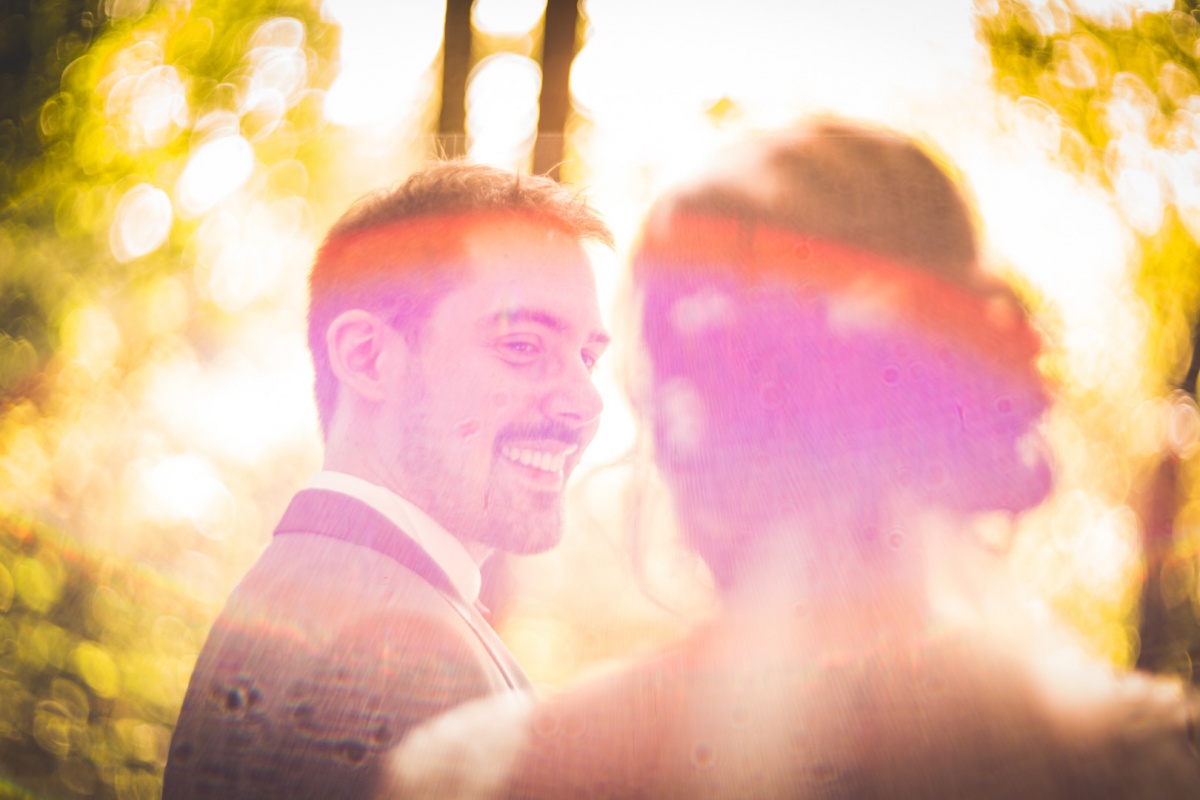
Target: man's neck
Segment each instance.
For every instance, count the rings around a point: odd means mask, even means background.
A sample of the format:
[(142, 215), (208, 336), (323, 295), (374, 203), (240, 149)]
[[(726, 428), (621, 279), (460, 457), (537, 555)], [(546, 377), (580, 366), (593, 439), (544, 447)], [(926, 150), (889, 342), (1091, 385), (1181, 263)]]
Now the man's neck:
[[(343, 473), (358, 478), (390, 491), (432, 518), (432, 515), (419, 498), (410, 497), (383, 469), (374, 468), (370, 459), (362, 458), (349, 458), (342, 456), (332, 448), (326, 454), (323, 464), (323, 471)], [(465, 540), (455, 531), (446, 531), (459, 541), (474, 563), (481, 568), (493, 552), (492, 548), (472, 540)]]
[(326, 460), (324, 469), (312, 476), (308, 488), (337, 492), (350, 496), (378, 511), (429, 555), (446, 572), (461, 594), (472, 600), (478, 593), (481, 567), (488, 554), (485, 550), (463, 541), (413, 501), (379, 481), (370, 479), (371, 473), (354, 472), (329, 468), (337, 461)]

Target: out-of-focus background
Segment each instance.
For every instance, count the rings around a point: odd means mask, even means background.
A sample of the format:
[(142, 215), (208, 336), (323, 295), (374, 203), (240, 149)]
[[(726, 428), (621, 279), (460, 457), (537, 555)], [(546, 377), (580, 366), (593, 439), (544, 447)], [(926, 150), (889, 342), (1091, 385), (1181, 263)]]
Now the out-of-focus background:
[[(1016, 523), (998, 518), (972, 534), (1005, 555), (1021, 592), (1064, 618), (1095, 655), (1195, 681), (1200, 643), (1197, 549), (1200, 544), (1194, 342), (1200, 310), (1200, 20), (1196, 0), (916, 0), (912, 3), (643, 0), (14, 0), (0, 4), (0, 796), (157, 797), (169, 737), (197, 651), (225, 596), (261, 550), (287, 501), (321, 462), (304, 335), (305, 275), (322, 233), (358, 194), (397, 181), (431, 155), (457, 155), (578, 183), (617, 231), (619, 254), (596, 253), (603, 300), (619, 333), (624, 252), (650, 199), (726, 142), (821, 111), (864, 117), (918, 134), (959, 167), (976, 203), (992, 268), (1015, 282), (1048, 337), (1043, 369), (1056, 383), (1056, 404), (1046, 424), (1059, 485), (1049, 502)], [(600, 664), (667, 641), (712, 611), (705, 571), (673, 541), (668, 509), (639, 472), (637, 430), (620, 387), (631, 362), (620, 346), (598, 375), (608, 404), (603, 426), (570, 490), (569, 525), (563, 547), (540, 557), (496, 563), (492, 576), (500, 630), (537, 682), (557, 686)]]

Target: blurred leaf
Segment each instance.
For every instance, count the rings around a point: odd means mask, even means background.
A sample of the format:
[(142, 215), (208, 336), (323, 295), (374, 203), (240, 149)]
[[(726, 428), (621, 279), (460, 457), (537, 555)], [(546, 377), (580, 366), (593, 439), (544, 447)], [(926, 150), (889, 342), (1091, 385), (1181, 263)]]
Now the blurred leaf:
[(16, 518), (0, 518), (0, 595), (10, 574), (16, 595), (0, 620), (0, 772), (24, 789), (49, 797), (75, 797), (81, 786), (96, 797), (115, 798), (131, 780), (160, 792), (166, 745), (197, 653), (217, 609), (196, 603), (167, 582), (139, 568), (97, 558), (60, 544), (61, 536)]

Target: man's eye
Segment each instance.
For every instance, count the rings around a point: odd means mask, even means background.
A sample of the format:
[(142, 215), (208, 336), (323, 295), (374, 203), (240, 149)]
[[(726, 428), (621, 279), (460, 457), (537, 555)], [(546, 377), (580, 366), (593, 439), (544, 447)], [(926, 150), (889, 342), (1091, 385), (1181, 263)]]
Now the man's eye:
[(522, 359), (528, 359), (540, 353), (540, 347), (537, 341), (526, 339), (512, 339), (499, 342), (499, 346), (505, 355)]
[(582, 353), (582, 360), (589, 371), (593, 370), (597, 364), (598, 358), (590, 352), (584, 351)]

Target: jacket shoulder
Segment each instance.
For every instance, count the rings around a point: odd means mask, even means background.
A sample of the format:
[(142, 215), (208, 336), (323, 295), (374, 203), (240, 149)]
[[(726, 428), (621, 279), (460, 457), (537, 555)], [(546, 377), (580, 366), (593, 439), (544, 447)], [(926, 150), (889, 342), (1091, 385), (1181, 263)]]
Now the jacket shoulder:
[(397, 742), (416, 723), (496, 689), (495, 669), (467, 623), (437, 590), (393, 560), (369, 550), (333, 540), (303, 541), (320, 537), (292, 536), (277, 538), (236, 589), (210, 633), (193, 674), (173, 738), (164, 783), (164, 797), (187, 797), (213, 794), (229, 797), (293, 796), (298, 797), (351, 796), (368, 793), (378, 755)]

